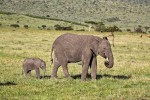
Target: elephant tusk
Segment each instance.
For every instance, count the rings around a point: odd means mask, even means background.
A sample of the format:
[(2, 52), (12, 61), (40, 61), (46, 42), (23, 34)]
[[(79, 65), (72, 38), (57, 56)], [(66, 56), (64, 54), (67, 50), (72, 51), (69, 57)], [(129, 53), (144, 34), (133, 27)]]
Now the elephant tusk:
[(106, 60), (107, 61), (109, 61), (107, 57)]

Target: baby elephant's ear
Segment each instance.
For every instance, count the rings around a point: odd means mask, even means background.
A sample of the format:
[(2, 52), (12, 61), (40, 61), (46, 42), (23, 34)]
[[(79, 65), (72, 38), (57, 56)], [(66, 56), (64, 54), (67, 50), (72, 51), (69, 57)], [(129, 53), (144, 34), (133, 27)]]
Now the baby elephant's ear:
[(108, 40), (108, 38), (107, 37), (103, 37), (103, 39)]

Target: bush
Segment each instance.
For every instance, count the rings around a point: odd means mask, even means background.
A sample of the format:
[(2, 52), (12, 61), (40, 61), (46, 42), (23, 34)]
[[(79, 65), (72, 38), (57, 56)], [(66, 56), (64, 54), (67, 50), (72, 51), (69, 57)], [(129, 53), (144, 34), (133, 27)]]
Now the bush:
[(96, 26), (95, 30), (98, 31), (105, 32), (106, 28), (104, 23), (102, 22), (100, 22), (95, 25)]
[(116, 32), (114, 31), (123, 32), (121, 31), (123, 30), (119, 29), (120, 28), (115, 25), (111, 27), (106, 27), (104, 23), (102, 22), (98, 23), (96, 26), (96, 30), (95, 28), (96, 31), (107, 32)]
[(130, 32), (131, 32), (131, 29), (128, 29), (125, 31)]
[(121, 20), (117, 17), (111, 17), (113, 18), (108, 18), (107, 21), (110, 22), (114, 22), (119, 21)]
[(46, 27), (46, 25), (42, 25), (42, 28), (45, 29)]
[(1, 22), (0, 25), (1, 26), (2, 26)]
[(28, 25), (24, 25), (24, 28), (28, 29), (30, 27)]
[(45, 16), (48, 17), (50, 17), (50, 15)]
[(114, 31), (118, 32), (122, 32), (123, 31), (120, 29), (118, 29), (120, 28), (115, 25), (111, 27), (107, 27), (106, 30), (106, 32), (116, 32)]
[(139, 24), (137, 28), (135, 28), (135, 32), (138, 33), (143, 33), (145, 31), (142, 30), (142, 26), (140, 25)]
[(55, 30), (72, 30), (74, 29), (70, 26), (61, 26), (57, 24), (58, 25), (53, 26), (55, 27)]
[(20, 27), (18, 24), (11, 24), (10, 26), (15, 28)]
[(85, 29), (77, 29), (79, 30), (75, 30), (78, 31), (85, 31)]

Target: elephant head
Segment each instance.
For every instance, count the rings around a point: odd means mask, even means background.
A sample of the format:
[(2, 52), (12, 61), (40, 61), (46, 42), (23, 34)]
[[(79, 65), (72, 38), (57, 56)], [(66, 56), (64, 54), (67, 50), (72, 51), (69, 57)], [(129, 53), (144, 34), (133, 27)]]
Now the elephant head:
[(107, 59), (109, 60), (104, 62), (104, 63), (107, 68), (112, 68), (114, 64), (114, 60), (113, 55), (111, 48), (111, 46), (107, 38), (108, 37), (103, 37), (102, 41), (99, 43), (98, 50), (98, 54), (106, 59)]
[(41, 66), (40, 67), (43, 71), (45, 77), (46, 69), (46, 63), (43, 61), (41, 61)]

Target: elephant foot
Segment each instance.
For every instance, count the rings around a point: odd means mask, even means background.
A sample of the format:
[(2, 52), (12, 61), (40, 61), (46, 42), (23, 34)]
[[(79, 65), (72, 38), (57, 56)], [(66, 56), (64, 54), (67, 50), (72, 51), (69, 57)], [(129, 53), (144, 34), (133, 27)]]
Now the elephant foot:
[(51, 79), (57, 79), (59, 77), (51, 75)]
[(38, 79), (42, 79), (42, 76), (38, 76), (40, 77), (35, 77)]
[(70, 75), (66, 75), (65, 78), (71, 78), (71, 76)]
[(92, 81), (96, 81), (96, 79), (92, 79)]
[(81, 78), (81, 81), (86, 81), (86, 78)]
[(92, 81), (93, 80), (96, 80), (96, 76), (94, 75), (95, 76), (91, 76)]

